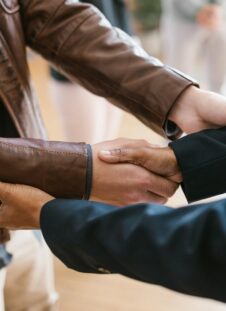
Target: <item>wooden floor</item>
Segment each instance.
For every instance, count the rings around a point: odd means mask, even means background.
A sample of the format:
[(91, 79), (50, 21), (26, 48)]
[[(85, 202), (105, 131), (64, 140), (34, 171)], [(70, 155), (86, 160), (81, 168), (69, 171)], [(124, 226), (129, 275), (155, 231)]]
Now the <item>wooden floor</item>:
[[(226, 306), (210, 301), (192, 298), (174, 293), (155, 286), (144, 284), (124, 278), (120, 276), (106, 276), (84, 275), (79, 274), (66, 268), (57, 260), (55, 260), (56, 276), (56, 284), (61, 297), (60, 310), (64, 311), (158, 311), (221, 311), (226, 310)], [(53, 106), (48, 95), (48, 77), (46, 64), (38, 58), (34, 58), (31, 62), (31, 68), (35, 83), (35, 88), (39, 96), (42, 111), (46, 125), (48, 129), (50, 138), (61, 140), (63, 139), (59, 121)], [(120, 136), (135, 138), (144, 138), (155, 143), (165, 143), (163, 140), (142, 125), (132, 117), (125, 115), (121, 130)], [(176, 206), (186, 202), (180, 190), (169, 203)]]

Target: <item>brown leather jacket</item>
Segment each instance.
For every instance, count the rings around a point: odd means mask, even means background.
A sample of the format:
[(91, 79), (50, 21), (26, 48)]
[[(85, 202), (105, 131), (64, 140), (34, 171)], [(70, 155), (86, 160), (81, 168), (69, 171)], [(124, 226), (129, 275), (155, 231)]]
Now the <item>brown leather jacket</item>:
[[(89, 189), (85, 192), (87, 181), (87, 165), (90, 159), (88, 155), (86, 143), (75, 144), (44, 142), (47, 137), (36, 101), (32, 90), (26, 56), (26, 46), (30, 47), (48, 60), (72, 80), (77, 80), (88, 89), (94, 93), (107, 98), (115, 105), (133, 114), (145, 124), (159, 133), (164, 134), (163, 126), (171, 108), (178, 98), (193, 82), (188, 78), (170, 68), (163, 66), (161, 62), (147, 54), (140, 48), (126, 35), (112, 27), (99, 11), (89, 4), (82, 4), (74, 0), (0, 0), (0, 96), (19, 134), (24, 140), (0, 138), (0, 180), (8, 182), (26, 183), (50, 192), (54, 196), (82, 198), (87, 195)], [(33, 141), (28, 138), (37, 138), (45, 140)]]

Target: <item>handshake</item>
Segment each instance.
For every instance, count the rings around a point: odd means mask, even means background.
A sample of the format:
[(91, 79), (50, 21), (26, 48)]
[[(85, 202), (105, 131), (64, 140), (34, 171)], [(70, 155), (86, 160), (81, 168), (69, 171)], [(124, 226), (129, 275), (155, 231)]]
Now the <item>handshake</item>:
[[(142, 140), (116, 139), (117, 140), (101, 143), (93, 146), (93, 182), (92, 187), (91, 200), (108, 203), (117, 206), (121, 206), (144, 202), (161, 203), (165, 203), (174, 194), (182, 180), (175, 155), (171, 148), (160, 148)], [(54, 199), (54, 197), (39, 189), (30, 186), (15, 184), (0, 183), (0, 198), (2, 203), (0, 209), (0, 228), (15, 229), (28, 229), (39, 228), (39, 221), (42, 208), (46, 203)], [(8, 231), (2, 230), (1, 235)]]
[(114, 205), (121, 206), (144, 202), (160, 203), (163, 204), (174, 194), (182, 180), (182, 176), (179, 169), (176, 158), (173, 151), (170, 147), (162, 148), (152, 145), (143, 140), (116, 139), (115, 141), (101, 143), (93, 146), (94, 165), (93, 170), (93, 183), (91, 199), (95, 201), (107, 202)]

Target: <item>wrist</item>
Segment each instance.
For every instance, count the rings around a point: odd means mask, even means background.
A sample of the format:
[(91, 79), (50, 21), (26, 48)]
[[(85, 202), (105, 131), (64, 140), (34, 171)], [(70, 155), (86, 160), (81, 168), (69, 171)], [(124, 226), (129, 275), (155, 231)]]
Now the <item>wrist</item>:
[(196, 87), (195, 86), (191, 86), (183, 92), (179, 98), (170, 111), (168, 119), (172, 121), (176, 124), (180, 124), (182, 121), (182, 119), (181, 118), (185, 116), (185, 111), (188, 111), (194, 104), (197, 100), (197, 98), (199, 95), (200, 90)]
[(165, 158), (169, 159), (168, 160), (168, 168), (170, 168), (170, 170), (167, 177), (174, 181), (178, 183), (181, 183), (182, 181), (182, 177), (181, 173), (176, 156), (173, 149), (169, 146), (170, 147), (165, 148)]
[(43, 207), (55, 198), (50, 196), (48, 198), (42, 199), (36, 204), (36, 208), (32, 209), (29, 209), (32, 211), (31, 220), (31, 228), (35, 229), (39, 229), (40, 227), (40, 219)]

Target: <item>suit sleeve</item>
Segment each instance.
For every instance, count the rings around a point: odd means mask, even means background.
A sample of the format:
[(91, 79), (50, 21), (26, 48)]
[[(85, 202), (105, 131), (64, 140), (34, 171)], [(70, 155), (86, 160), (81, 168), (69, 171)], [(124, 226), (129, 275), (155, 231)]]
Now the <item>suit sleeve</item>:
[(96, 273), (100, 272), (107, 273), (117, 273), (145, 282), (163, 286), (182, 293), (215, 299), (226, 303), (226, 201), (224, 200), (218, 202), (175, 209), (163, 206), (142, 204), (121, 209), (99, 203), (70, 200), (54, 200), (45, 205), (41, 214), (41, 228), (47, 243), (55, 255), (59, 258), (70, 268), (83, 272)]
[(221, 194), (226, 192), (226, 127), (216, 130), (207, 130), (187, 136), (170, 144), (177, 158), (183, 177), (183, 182), (182, 186), (185, 194), (189, 202), (195, 201)]

